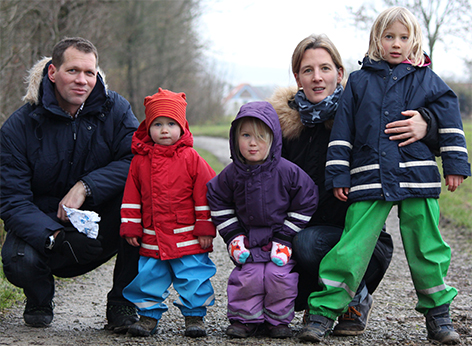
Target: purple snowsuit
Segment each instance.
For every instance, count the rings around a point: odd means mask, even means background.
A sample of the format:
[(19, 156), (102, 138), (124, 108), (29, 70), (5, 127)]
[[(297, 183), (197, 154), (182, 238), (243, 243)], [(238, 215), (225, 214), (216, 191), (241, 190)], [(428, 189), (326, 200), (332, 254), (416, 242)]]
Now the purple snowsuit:
[[(272, 325), (289, 324), (294, 316), (294, 301), (297, 294), (298, 273), (292, 271), (295, 264), (293, 260), (281, 267), (271, 262), (270, 253), (273, 241), (289, 246), (294, 235), (305, 227), (318, 206), (318, 189), (311, 178), (295, 164), (281, 157), (282, 135), (279, 120), (276, 112), (268, 102), (253, 102), (242, 106), (232, 125), (230, 132), (230, 146), (233, 162), (207, 184), (208, 188), (207, 198), (210, 206), (212, 219), (227, 245), (237, 236), (244, 234), (247, 238), (247, 247), (251, 254), (244, 265), (237, 265), (229, 277), (227, 292), (228, 296), (228, 317), (231, 322), (238, 321), (242, 323), (262, 323), (266, 321)], [(240, 161), (237, 154), (238, 148), (235, 143), (235, 125), (242, 117), (254, 117), (263, 121), (272, 130), (274, 138), (269, 155), (262, 165), (247, 165)]]

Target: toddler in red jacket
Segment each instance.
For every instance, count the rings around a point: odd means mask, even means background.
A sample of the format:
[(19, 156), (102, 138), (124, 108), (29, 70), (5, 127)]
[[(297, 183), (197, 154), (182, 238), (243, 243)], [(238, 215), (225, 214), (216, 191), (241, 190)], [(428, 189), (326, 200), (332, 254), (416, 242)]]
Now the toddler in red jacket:
[(122, 221), (120, 233), (131, 245), (140, 247), (139, 272), (135, 279), (123, 290), (124, 297), (137, 306), (140, 320), (129, 327), (128, 332), (134, 336), (148, 336), (156, 333), (159, 320), (168, 308), (163, 302), (169, 293), (168, 289), (172, 283), (179, 296), (174, 303), (181, 311), (185, 319), (185, 336), (198, 337), (206, 335), (203, 319), (206, 314), (206, 307), (214, 304), (214, 292), (210, 279), (216, 272), (216, 267), (207, 254), (212, 250), (212, 242), (217, 233), (210, 217), (210, 211), (206, 197), (207, 188), (206, 183), (215, 176), (215, 172), (193, 148), (193, 138), (186, 119), (186, 98), (184, 93), (176, 93), (159, 88), (159, 92), (144, 99), (146, 119), (141, 123), (132, 140), (132, 150), (135, 155), (131, 164), (125, 188), (121, 211)]

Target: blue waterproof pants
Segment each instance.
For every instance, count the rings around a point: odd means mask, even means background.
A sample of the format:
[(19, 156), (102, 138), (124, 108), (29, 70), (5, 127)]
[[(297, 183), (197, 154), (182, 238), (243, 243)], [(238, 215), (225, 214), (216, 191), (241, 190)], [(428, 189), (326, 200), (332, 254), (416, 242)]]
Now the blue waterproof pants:
[[(353, 298), (370, 260), (381, 229), (394, 203), (381, 200), (352, 203), (347, 212), (345, 229), (339, 242), (322, 260), (319, 273), (320, 279), (323, 284), (323, 290), (311, 294), (308, 301), (310, 314), (321, 315), (334, 320), (346, 310), (349, 303)], [(445, 304), (449, 304), (457, 294), (457, 289), (445, 285), (444, 278), (447, 274), (451, 256), (450, 248), (443, 240), (438, 229), (439, 215), (439, 208), (437, 199), (415, 198), (397, 202), (400, 222), (400, 229), (406, 256), (418, 299), (416, 310), (424, 314), (430, 309)]]
[(159, 320), (164, 312), (168, 310), (168, 306), (162, 302), (170, 295), (168, 289), (172, 283), (180, 298), (173, 302), (181, 311), (184, 316), (206, 316), (206, 307), (214, 304), (214, 292), (210, 279), (216, 272), (216, 267), (209, 257), (207, 253), (203, 254), (189, 255), (179, 258), (165, 261), (149, 257), (141, 256), (139, 260), (139, 273), (135, 278), (123, 291), (123, 296), (137, 306), (139, 314)]

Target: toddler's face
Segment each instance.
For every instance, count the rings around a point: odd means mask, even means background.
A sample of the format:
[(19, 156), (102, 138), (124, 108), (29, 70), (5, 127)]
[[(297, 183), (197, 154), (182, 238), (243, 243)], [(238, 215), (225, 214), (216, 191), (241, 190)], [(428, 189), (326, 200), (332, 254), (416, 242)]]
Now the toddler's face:
[(181, 136), (181, 130), (180, 126), (174, 119), (162, 116), (155, 119), (151, 124), (149, 129), (150, 135), (153, 141), (158, 144), (168, 146), (175, 144)]
[(253, 126), (249, 122), (245, 121), (241, 127), (239, 136), (238, 140), (240, 153), (246, 160), (248, 164), (262, 164), (266, 158), (269, 147), (268, 139), (264, 140), (261, 138), (257, 138)]
[(411, 43), (409, 41), (409, 33), (407, 27), (398, 21), (396, 21), (384, 31), (381, 38), (382, 52), (384, 59), (389, 63), (393, 65), (399, 64), (407, 59), (410, 54), (411, 47)]

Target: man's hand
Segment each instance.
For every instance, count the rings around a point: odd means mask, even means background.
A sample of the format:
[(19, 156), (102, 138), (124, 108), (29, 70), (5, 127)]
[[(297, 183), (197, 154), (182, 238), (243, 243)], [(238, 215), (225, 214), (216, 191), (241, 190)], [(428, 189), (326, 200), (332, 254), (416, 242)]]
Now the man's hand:
[(69, 191), (63, 199), (59, 203), (58, 209), (57, 216), (61, 221), (67, 222), (68, 218), (66, 213), (63, 208), (64, 204), (66, 207), (79, 209), (85, 201), (86, 195), (86, 191), (81, 181), (78, 181)]
[(410, 117), (409, 119), (403, 120), (393, 122), (386, 125), (385, 134), (393, 134), (388, 138), (391, 140), (405, 140), (399, 143), (399, 147), (405, 146), (414, 142), (422, 139), (426, 135), (428, 126), (426, 122), (418, 111), (409, 110), (401, 113), (405, 116)]
[(58, 253), (74, 261), (79, 264), (85, 264), (91, 262), (100, 256), (103, 251), (100, 241), (96, 239), (89, 238), (85, 235), (77, 231), (67, 231), (62, 230), (56, 235), (55, 244), (52, 250), (53, 252)]

